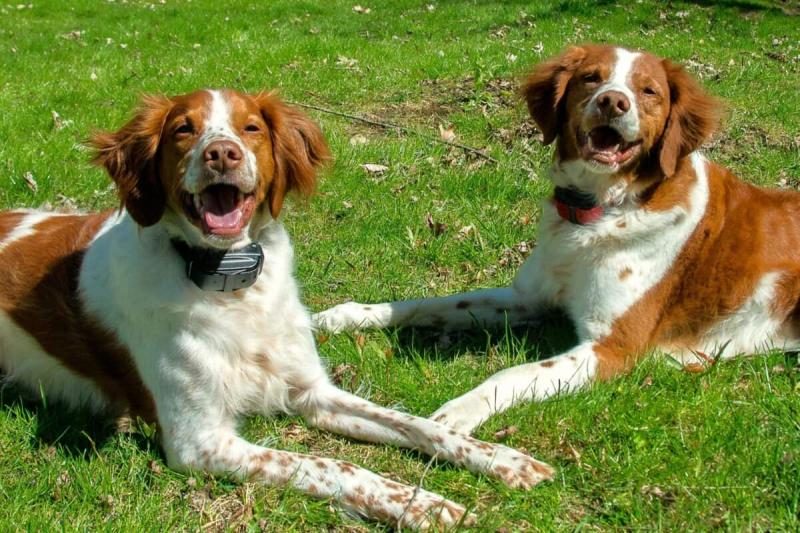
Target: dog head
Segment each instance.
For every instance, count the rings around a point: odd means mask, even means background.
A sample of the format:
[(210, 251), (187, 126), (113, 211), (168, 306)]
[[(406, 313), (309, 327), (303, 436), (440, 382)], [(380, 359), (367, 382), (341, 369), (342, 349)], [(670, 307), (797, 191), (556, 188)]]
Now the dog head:
[(270, 220), (278, 217), (286, 194), (293, 190), (307, 195), (313, 190), (318, 169), (330, 156), (320, 130), (307, 116), (282, 102), (270, 92), (251, 95), (229, 90), (204, 90), (175, 97), (146, 97), (132, 119), (116, 132), (99, 132), (92, 137), (90, 144), (95, 150), (94, 162), (106, 169), (116, 184), (121, 202), (134, 220), (146, 228), (163, 220), (171, 231), (191, 245), (201, 247), (228, 248), (246, 244)]
[(680, 66), (650, 54), (606, 45), (586, 45), (568, 48), (560, 55), (535, 67), (523, 86), (523, 91), (530, 113), (543, 134), (545, 145), (557, 140), (556, 162), (567, 167), (577, 183), (563, 183), (587, 190), (593, 189), (593, 181), (610, 183), (622, 177), (633, 180), (644, 163), (651, 164), (664, 178), (674, 174), (679, 161), (701, 145), (716, 129), (718, 122), (718, 106)]

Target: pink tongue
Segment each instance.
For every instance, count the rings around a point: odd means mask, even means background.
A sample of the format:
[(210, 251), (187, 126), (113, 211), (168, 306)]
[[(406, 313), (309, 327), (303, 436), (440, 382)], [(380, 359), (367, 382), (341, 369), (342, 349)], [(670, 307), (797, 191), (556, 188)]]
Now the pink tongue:
[(201, 194), (202, 208), (201, 213), (205, 222), (209, 229), (227, 229), (238, 228), (241, 224), (243, 214), (238, 202), (238, 190), (233, 187), (210, 187)]

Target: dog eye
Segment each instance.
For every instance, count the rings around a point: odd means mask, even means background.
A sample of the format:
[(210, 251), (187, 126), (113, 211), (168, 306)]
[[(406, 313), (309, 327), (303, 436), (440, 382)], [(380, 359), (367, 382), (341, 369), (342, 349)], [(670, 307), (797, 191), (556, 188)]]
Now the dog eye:
[(256, 124), (247, 124), (249, 125), (245, 126), (244, 131), (252, 133), (257, 133), (261, 131), (261, 128)]
[(647, 95), (656, 95), (657, 93), (655, 89), (649, 86), (648, 86), (643, 89), (643, 93)]
[(584, 83), (589, 84), (595, 84), (600, 83), (601, 79), (600, 75), (598, 73), (594, 72), (595, 73), (584, 74), (583, 79)]
[(175, 136), (184, 136), (193, 134), (194, 130), (193, 126), (190, 122), (186, 122), (178, 126), (174, 131)]

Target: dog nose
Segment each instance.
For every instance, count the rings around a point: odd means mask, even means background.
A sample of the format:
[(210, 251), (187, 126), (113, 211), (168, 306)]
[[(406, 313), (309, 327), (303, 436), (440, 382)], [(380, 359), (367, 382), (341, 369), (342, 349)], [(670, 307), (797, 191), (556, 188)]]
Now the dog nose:
[(610, 90), (612, 91), (607, 91), (598, 96), (597, 103), (601, 111), (609, 116), (614, 117), (620, 116), (626, 113), (630, 108), (630, 101), (622, 92)]
[(241, 163), (243, 156), (241, 149), (234, 143), (230, 141), (214, 141), (207, 146), (203, 154), (205, 164), (210, 168), (220, 173), (230, 170), (236, 169)]

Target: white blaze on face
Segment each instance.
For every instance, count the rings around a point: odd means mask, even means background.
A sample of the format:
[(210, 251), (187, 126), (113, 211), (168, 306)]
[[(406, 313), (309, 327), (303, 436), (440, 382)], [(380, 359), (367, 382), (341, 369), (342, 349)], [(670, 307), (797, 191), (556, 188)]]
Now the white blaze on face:
[(239, 179), (235, 182), (245, 190), (255, 189), (257, 172), (255, 156), (242, 141), (233, 125), (231, 107), (222, 93), (216, 90), (208, 90), (211, 100), (203, 131), (200, 136), (190, 155), (190, 161), (184, 182), (186, 190), (191, 193), (200, 193), (205, 184), (205, 180), (203, 179), (204, 155), (205, 150), (212, 142), (224, 140), (234, 142), (240, 149), (244, 155), (245, 163), (240, 170)]
[(637, 102), (635, 93), (631, 90), (631, 74), (636, 60), (641, 54), (637, 52), (631, 52), (622, 48), (615, 48), (616, 60), (609, 79), (599, 87), (591, 99), (585, 110), (587, 116), (598, 114), (599, 110), (597, 101), (599, 96), (609, 91), (616, 91), (625, 95), (631, 104), (628, 111), (619, 117), (613, 118), (608, 125), (614, 127), (628, 143), (638, 139), (640, 126)]

